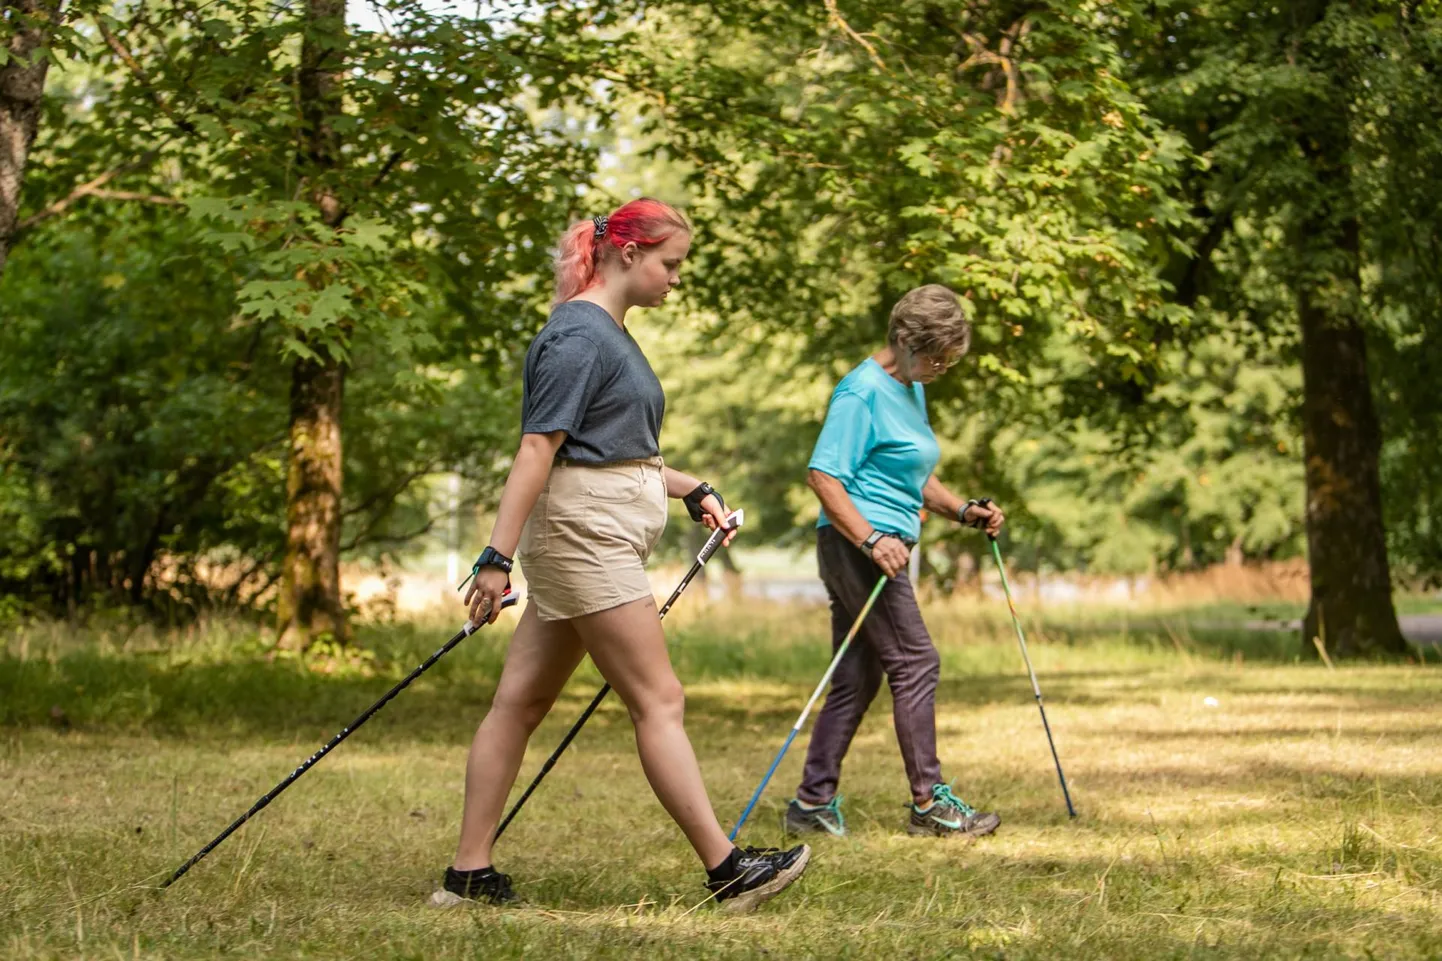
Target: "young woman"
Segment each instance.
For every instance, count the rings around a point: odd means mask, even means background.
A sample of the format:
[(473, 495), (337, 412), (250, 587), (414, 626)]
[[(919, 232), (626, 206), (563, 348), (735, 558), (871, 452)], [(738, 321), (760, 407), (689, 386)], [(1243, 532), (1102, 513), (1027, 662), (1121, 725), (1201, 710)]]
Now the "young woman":
[(976, 812), (943, 781), (936, 746), (934, 700), (941, 662), (923, 621), (906, 571), (910, 550), (920, 535), (920, 509), (997, 534), (1005, 518), (991, 502), (962, 501), (933, 475), (940, 449), (929, 425), (923, 387), (956, 363), (969, 348), (970, 330), (955, 293), (940, 285), (928, 285), (908, 292), (892, 309), (887, 345), (850, 372), (835, 388), (809, 467), (808, 482), (822, 504), (818, 533), (818, 570), (829, 594), (834, 645), (839, 646), (883, 572), (890, 579), (834, 675), (828, 697), (811, 735), (803, 779), (785, 815), (788, 832), (846, 834), (838, 786), (842, 759), (885, 674), (892, 690), (894, 723), (911, 791), (909, 833), (926, 835), (989, 834), (1001, 823), (997, 814)]
[(447, 905), (470, 899), (501, 903), (517, 900), (508, 877), (494, 870), (491, 850), (496, 826), (531, 736), (583, 656), (588, 654), (628, 708), (644, 773), (656, 795), (695, 850), (708, 874), (706, 885), (727, 910), (747, 910), (780, 892), (804, 872), (810, 853), (805, 844), (787, 851), (736, 849), (717, 823), (683, 724), (683, 690), (671, 666), (654, 598), (642, 567), (664, 530), (667, 497), (683, 498), (692, 517), (712, 529), (725, 522), (724, 503), (709, 486), (662, 463), (658, 444), (665, 403), (661, 385), (625, 325), (630, 308), (659, 306), (676, 285), (690, 245), (690, 226), (674, 207), (645, 198), (570, 228), (558, 244), (555, 309), (528, 349), (523, 375), (522, 436), (478, 575), (466, 597), (474, 622), (494, 622), (517, 550), (527, 577), (530, 598), (511, 641), (494, 700), (470, 747), (459, 848), (433, 903)]

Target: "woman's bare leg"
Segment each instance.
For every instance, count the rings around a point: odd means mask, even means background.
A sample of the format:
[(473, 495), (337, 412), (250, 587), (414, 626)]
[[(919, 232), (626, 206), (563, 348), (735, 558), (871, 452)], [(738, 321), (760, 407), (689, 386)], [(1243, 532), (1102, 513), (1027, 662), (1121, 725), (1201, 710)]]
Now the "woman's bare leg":
[(670, 662), (654, 599), (646, 598), (571, 621), (595, 664), (625, 702), (633, 722), (641, 764), (653, 791), (690, 842), (706, 868), (714, 868), (729, 856), (734, 847), (721, 829), (709, 801), (694, 752), (684, 729), (684, 693)]
[(585, 652), (579, 636), (568, 621), (540, 621), (533, 604), (526, 606), (510, 644), (495, 697), (473, 740), (467, 764), (465, 797), (459, 846), (452, 866), (461, 871), (491, 866), (491, 848), (505, 801), (518, 773), (529, 736), (546, 715)]

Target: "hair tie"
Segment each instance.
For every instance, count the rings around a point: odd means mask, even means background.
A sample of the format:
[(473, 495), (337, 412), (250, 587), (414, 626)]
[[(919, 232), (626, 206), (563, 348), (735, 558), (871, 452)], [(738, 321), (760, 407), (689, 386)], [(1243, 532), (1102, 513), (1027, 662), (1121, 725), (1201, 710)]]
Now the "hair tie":
[(609, 221), (609, 216), (601, 215), (591, 218), (594, 225), (594, 237), (599, 238), (605, 235)]

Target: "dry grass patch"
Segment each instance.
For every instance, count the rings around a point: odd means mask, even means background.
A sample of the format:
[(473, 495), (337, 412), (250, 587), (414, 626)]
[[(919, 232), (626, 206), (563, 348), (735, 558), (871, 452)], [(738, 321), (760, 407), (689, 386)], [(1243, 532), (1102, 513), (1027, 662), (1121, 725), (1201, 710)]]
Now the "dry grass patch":
[[(498, 857), (530, 904), (518, 910), (430, 911), (423, 903), (453, 847), (466, 745), (491, 693), (503, 637), (476, 637), (168, 892), (150, 887), (376, 696), (438, 639), (408, 626), (369, 637), (379, 656), (373, 675), (319, 677), (226, 641), (224, 631), (136, 651), (53, 632), (0, 659), (0, 956), (7, 958), (276, 956), (326, 958), (560, 957), (1427, 958), (1442, 956), (1442, 671), (1416, 667), (1323, 668), (1222, 659), (1198, 645), (1184, 660), (1166, 635), (1079, 634), (1070, 642), (1037, 640), (1033, 652), (1080, 817), (1068, 821), (1024, 671), (1003, 623), (946, 610), (934, 613), (946, 665), (938, 706), (944, 766), (963, 797), (1003, 813), (1001, 832), (976, 844), (914, 839), (902, 833), (906, 788), (883, 693), (859, 735), (842, 777), (852, 836), (818, 843), (812, 869), (796, 888), (751, 918), (728, 918), (708, 907), (693, 858), (645, 785), (620, 703), (603, 707), (508, 834)], [(815, 610), (713, 610), (672, 626), (678, 666), (689, 687), (689, 724), (723, 824), (737, 815), (826, 662), (825, 617)], [(747, 829), (748, 843), (778, 843), (781, 806), (798, 778), (805, 746), (798, 742)], [(537, 736), (522, 777), (529, 778), (600, 682), (585, 669)]]

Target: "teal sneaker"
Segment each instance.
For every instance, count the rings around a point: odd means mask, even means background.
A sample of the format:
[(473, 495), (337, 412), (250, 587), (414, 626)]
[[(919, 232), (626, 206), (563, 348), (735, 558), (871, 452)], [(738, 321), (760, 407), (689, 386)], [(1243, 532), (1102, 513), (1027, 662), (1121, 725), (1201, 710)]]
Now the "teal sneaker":
[(816, 807), (806, 806), (798, 799), (791, 799), (786, 812), (784, 826), (786, 833), (794, 835), (817, 832), (825, 832), (837, 837), (846, 836), (845, 820), (840, 808), (843, 798), (837, 794), (829, 803)]
[(935, 784), (932, 789), (932, 805), (924, 811), (912, 803), (908, 832), (913, 835), (938, 836), (964, 835), (979, 836), (991, 834), (1000, 826), (1000, 816), (994, 813), (978, 812), (964, 801), (953, 794), (949, 784)]

